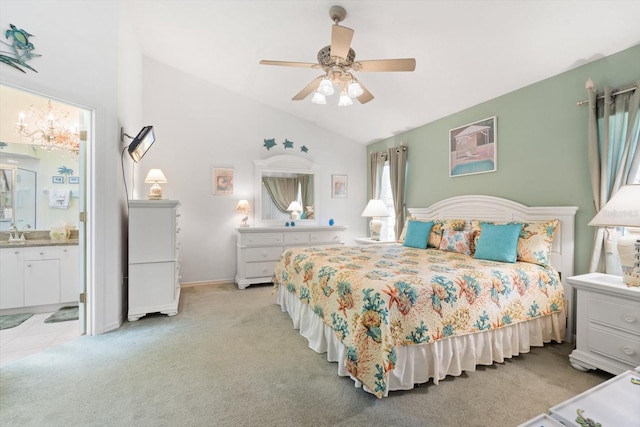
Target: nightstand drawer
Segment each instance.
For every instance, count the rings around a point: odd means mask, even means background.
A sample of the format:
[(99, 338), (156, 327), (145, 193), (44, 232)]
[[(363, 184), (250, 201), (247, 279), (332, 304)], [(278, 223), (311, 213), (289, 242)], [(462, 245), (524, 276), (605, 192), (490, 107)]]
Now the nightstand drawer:
[(634, 333), (640, 334), (640, 306), (637, 305), (633, 306), (626, 304), (620, 300), (612, 300), (600, 297), (592, 294), (588, 294), (588, 321), (600, 323)]
[(640, 364), (640, 340), (614, 333), (610, 330), (605, 330), (595, 327), (590, 327), (587, 333), (588, 347), (590, 351), (596, 352), (625, 362), (634, 365)]
[(275, 270), (276, 261), (272, 261), (268, 262), (260, 262), (246, 263), (246, 278), (272, 276)]
[(271, 247), (249, 248), (246, 249), (246, 262), (267, 261), (277, 261), (282, 253), (283, 248), (279, 246), (277, 247)]

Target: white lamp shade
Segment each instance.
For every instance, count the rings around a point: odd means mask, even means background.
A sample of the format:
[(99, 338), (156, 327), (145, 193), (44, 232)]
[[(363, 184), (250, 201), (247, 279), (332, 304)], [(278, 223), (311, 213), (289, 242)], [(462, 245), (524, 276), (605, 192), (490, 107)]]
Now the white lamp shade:
[(348, 87), (348, 95), (353, 98), (357, 98), (358, 96), (362, 95), (364, 91), (359, 83), (354, 81), (355, 82), (350, 83)]
[(159, 169), (151, 169), (147, 175), (145, 179), (145, 183), (166, 183), (168, 182), (165, 176), (161, 170)]
[(343, 93), (340, 97), (338, 104), (338, 106), (349, 106), (353, 104), (353, 102), (351, 98), (345, 93)]
[(386, 217), (390, 216), (388, 210), (382, 200), (376, 199), (371, 199), (368, 203), (361, 215), (361, 216), (366, 217)]
[(318, 92), (315, 92), (313, 97), (312, 98), (311, 102), (317, 104), (323, 105), (326, 104), (326, 96)]
[(320, 82), (317, 92), (321, 94), (326, 96), (330, 96), (334, 94), (334, 89), (333, 85), (329, 79), (325, 78)]
[(615, 227), (640, 227), (640, 184), (633, 184), (621, 187), (597, 214), (588, 224), (592, 226)]
[(302, 211), (302, 207), (300, 203), (297, 201), (292, 201), (287, 209), (287, 211), (292, 212), (298, 212)]
[(249, 210), (250, 209), (249, 202), (246, 200), (239, 200), (236, 206), (236, 210), (245, 212)]

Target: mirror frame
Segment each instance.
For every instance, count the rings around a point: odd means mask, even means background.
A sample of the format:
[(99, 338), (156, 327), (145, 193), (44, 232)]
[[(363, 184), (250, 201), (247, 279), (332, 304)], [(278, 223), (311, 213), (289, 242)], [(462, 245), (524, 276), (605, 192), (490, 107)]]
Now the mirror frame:
[(276, 155), (266, 159), (254, 160), (254, 212), (255, 210), (254, 223), (258, 226), (268, 227), (285, 226), (281, 220), (262, 220), (262, 176), (263, 172), (271, 172), (294, 173), (312, 175), (313, 179), (314, 212), (313, 219), (305, 219), (295, 221), (301, 225), (318, 225), (319, 210), (319, 171), (320, 167), (309, 160), (304, 158), (292, 155)]

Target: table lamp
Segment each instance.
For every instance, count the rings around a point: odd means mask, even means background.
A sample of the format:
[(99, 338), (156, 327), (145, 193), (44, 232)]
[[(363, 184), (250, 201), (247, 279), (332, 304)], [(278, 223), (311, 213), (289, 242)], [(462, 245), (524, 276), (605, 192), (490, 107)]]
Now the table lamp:
[(640, 253), (640, 184), (634, 184), (621, 187), (597, 214), (588, 224), (592, 226), (611, 227), (626, 227), (625, 235), (620, 238), (617, 245), (618, 252), (623, 272), (623, 282), (629, 286), (640, 286), (640, 260), (638, 260), (638, 253)]
[(300, 218), (300, 212), (302, 211), (302, 207), (300, 203), (297, 201), (292, 201), (288, 208), (287, 207), (287, 211), (291, 212), (291, 219), (296, 220)]
[(250, 208), (249, 203), (247, 200), (239, 200), (237, 204), (235, 209), (242, 212), (243, 213), (243, 217), (241, 222), (239, 226), (242, 227), (248, 227), (248, 212)]
[(163, 172), (159, 169), (151, 169), (148, 173), (145, 179), (145, 183), (153, 183), (150, 189), (148, 197), (149, 200), (162, 200), (162, 189), (159, 183), (166, 183), (168, 182)]
[(379, 219), (382, 217), (386, 217), (391, 216), (382, 200), (376, 199), (371, 199), (368, 203), (361, 215), (363, 217), (372, 217), (372, 220), (370, 222), (370, 236), (371, 240), (380, 241), (380, 233), (382, 226), (382, 221)]

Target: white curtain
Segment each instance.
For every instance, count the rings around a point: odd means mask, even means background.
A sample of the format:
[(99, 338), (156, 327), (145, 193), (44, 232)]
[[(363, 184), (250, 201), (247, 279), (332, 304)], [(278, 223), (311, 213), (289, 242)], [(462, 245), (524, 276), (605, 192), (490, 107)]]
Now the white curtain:
[[(604, 95), (599, 97), (593, 83), (589, 79), (587, 86), (589, 112), (588, 127), (588, 147), (592, 189), (596, 213), (605, 205), (620, 187), (632, 183), (640, 167), (640, 149), (638, 142), (640, 134), (640, 117), (638, 113), (640, 105), (640, 81), (636, 82), (630, 90), (614, 95), (615, 89), (605, 86)], [(598, 227), (595, 234), (590, 267), (591, 272), (598, 271), (621, 275), (619, 262), (605, 262), (605, 253), (606, 229)]]

